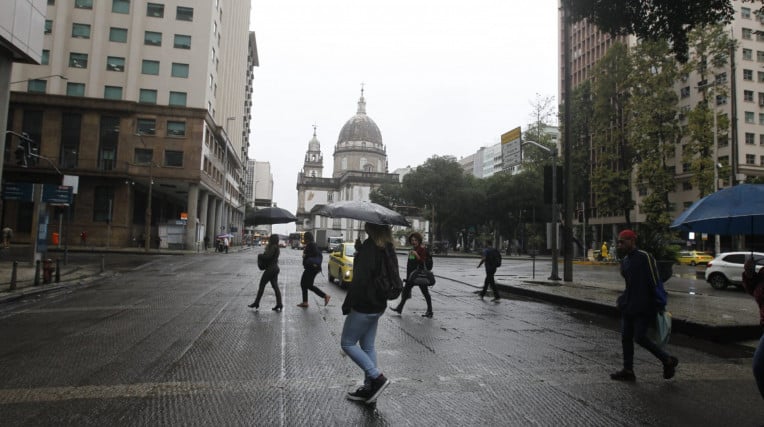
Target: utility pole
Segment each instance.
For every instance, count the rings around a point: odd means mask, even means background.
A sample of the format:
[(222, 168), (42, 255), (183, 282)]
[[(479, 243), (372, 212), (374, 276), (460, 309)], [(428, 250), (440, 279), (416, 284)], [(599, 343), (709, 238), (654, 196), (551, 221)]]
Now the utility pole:
[(564, 257), (564, 281), (570, 282), (573, 280), (572, 259), (573, 246), (572, 231), (573, 204), (572, 169), (571, 105), (571, 51), (570, 47), (571, 29), (570, 8), (571, 0), (563, 0), (563, 20), (564, 34), (563, 38), (564, 46), (564, 136), (563, 140), (564, 146), (564, 186), (565, 190), (563, 239)]
[(558, 244), (558, 236), (557, 229), (559, 214), (557, 204), (557, 148), (550, 148), (534, 141), (521, 141), (521, 149), (523, 145), (530, 144), (550, 154), (552, 161), (552, 196), (551, 194), (552, 208), (551, 223), (552, 227), (551, 231), (552, 249), (552, 271), (549, 280), (560, 280), (558, 272), (559, 257)]

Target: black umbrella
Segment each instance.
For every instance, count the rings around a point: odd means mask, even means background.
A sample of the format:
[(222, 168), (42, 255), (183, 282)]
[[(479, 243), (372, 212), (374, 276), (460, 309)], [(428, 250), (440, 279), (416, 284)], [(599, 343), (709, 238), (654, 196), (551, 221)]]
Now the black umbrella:
[(251, 221), (255, 224), (253, 225), (264, 224), (280, 224), (285, 223), (294, 222), (298, 219), (291, 213), (284, 209), (276, 207), (267, 207), (255, 211)]
[(409, 226), (410, 224), (402, 214), (375, 203), (366, 201), (341, 201), (326, 205), (313, 212), (319, 215), (337, 218), (346, 218), (359, 220), (375, 224), (384, 225), (396, 225)]

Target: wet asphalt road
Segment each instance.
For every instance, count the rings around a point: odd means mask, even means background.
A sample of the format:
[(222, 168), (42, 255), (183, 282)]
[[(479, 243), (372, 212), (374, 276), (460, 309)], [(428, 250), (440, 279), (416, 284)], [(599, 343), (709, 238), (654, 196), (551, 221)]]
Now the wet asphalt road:
[(393, 381), (374, 408), (345, 400), (344, 393), (360, 384), (361, 372), (338, 348), (343, 319), (339, 308), (345, 292), (319, 275), (315, 282), (334, 297), (327, 308), (312, 294), (308, 310), (294, 306), (300, 301), (299, 277), (302, 270), (298, 251), (282, 250), (280, 281), (286, 308), (280, 315), (268, 309), (276, 303), (268, 287), (259, 312), (246, 307), (253, 299), (260, 274), (253, 261), (258, 248), (237, 253), (145, 258), (116, 275), (67, 293), (60, 293), (3, 307), (0, 316), (0, 415), (3, 425), (585, 425), (722, 425), (755, 426), (764, 424), (764, 405), (750, 374), (750, 352), (715, 346), (689, 345), (679, 336), (668, 349), (681, 359), (675, 380), (663, 381), (659, 364), (644, 349), (636, 349), (636, 384), (613, 383), (607, 375), (620, 367), (620, 337), (612, 320), (534, 301), (508, 298), (497, 304), (480, 300), (475, 294), (484, 277), (475, 260), (443, 259), (435, 267), (440, 279), (432, 290), (435, 318), (421, 318), (426, 306), (417, 289), (402, 316), (389, 312), (380, 319), (377, 345), (380, 368)]

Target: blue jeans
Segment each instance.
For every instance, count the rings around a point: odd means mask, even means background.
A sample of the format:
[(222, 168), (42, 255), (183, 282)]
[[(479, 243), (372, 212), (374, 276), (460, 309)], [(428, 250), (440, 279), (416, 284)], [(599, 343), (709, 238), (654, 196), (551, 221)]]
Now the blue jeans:
[(378, 321), (383, 313), (362, 313), (352, 310), (346, 317), (341, 336), (341, 349), (364, 371), (366, 383), (371, 379), (377, 378), (381, 373), (377, 366), (377, 361), (375, 347), (375, 343)]
[(662, 362), (666, 362), (670, 356), (647, 337), (646, 332), (656, 314), (639, 314), (635, 315), (622, 315), (622, 332), (623, 362), (624, 369), (633, 370), (634, 346), (634, 341), (651, 353)]
[(756, 382), (761, 395), (764, 399), (764, 333), (761, 338), (758, 346), (754, 354), (753, 359), (753, 371)]

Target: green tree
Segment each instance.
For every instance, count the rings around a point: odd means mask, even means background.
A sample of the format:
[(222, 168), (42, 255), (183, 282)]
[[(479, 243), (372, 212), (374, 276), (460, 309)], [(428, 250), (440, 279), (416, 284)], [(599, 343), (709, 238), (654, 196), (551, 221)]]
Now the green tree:
[(631, 63), (626, 46), (621, 43), (615, 43), (596, 66), (594, 73), (595, 78), (594, 89), (592, 131), (593, 160), (592, 187), (595, 197), (594, 203), (600, 217), (608, 215), (623, 214), (626, 223), (630, 224), (630, 211), (635, 206), (631, 193), (630, 179), (632, 167), (633, 150), (628, 139), (626, 127), (626, 107), (629, 96), (629, 78), (631, 71)]
[(411, 202), (404, 197), (404, 191), (402, 186), (399, 182), (394, 184), (386, 183), (371, 191), (369, 196), (371, 201), (391, 209), (396, 210), (397, 207), (404, 206), (410, 206)]
[(646, 222), (666, 230), (671, 220), (671, 208), (668, 196), (675, 188), (673, 168), (669, 170), (668, 161), (674, 158), (676, 145), (680, 142), (682, 134), (678, 119), (678, 97), (673, 86), (679, 74), (677, 63), (669, 55), (669, 44), (665, 41), (646, 41), (641, 43), (632, 51), (631, 60), (633, 67), (631, 75), (631, 92), (628, 108), (628, 125), (629, 139), (633, 149), (634, 161), (637, 165), (637, 185), (648, 193), (643, 199), (642, 211), (646, 214)]
[(643, 40), (668, 40), (675, 57), (681, 62), (688, 61), (688, 31), (701, 26), (715, 23), (726, 24), (730, 23), (735, 12), (730, 0), (644, 0), (640, 1), (626, 0), (563, 0), (563, 7), (566, 2), (569, 6), (570, 15), (574, 20), (587, 19), (604, 32), (614, 35), (632, 34)]

